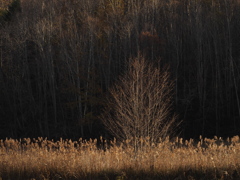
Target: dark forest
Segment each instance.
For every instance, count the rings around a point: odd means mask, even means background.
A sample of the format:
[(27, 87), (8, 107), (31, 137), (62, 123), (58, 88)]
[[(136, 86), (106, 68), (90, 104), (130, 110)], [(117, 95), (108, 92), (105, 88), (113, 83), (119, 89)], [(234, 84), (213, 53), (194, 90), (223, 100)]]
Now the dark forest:
[(160, 67), (168, 66), (171, 80), (174, 81), (173, 112), (177, 114), (179, 121), (182, 121), (180, 136), (186, 138), (198, 138), (200, 134), (205, 137), (221, 136), (226, 137), (240, 134), (240, 0), (234, 0), (15, 0), (5, 6), (5, 0), (0, 0), (0, 54), (0, 138), (46, 137), (53, 138), (93, 138), (101, 136), (108, 137), (108, 132), (104, 127), (99, 117), (106, 102), (109, 88), (118, 82), (119, 76), (124, 74), (129, 60), (142, 54), (147, 61), (155, 64)]

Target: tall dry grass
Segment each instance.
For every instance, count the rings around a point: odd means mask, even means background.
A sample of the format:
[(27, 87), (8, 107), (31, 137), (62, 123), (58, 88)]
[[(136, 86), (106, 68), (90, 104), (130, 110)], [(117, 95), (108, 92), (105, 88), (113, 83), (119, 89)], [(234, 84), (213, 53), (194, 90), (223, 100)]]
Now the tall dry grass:
[(108, 147), (105, 146), (106, 142), (102, 140), (93, 140), (85, 141), (81, 139), (77, 141), (65, 140), (60, 139), (56, 142), (41, 138), (16, 140), (12, 139), (0, 140), (0, 179), (80, 179), (146, 179), (240, 179), (240, 145), (239, 137), (237, 136), (224, 141), (220, 138), (208, 139), (201, 139), (198, 141), (191, 140), (185, 141), (179, 137), (172, 141), (168, 139), (156, 144), (150, 144), (148, 139), (141, 139), (138, 150), (134, 149), (131, 145), (131, 139), (121, 144), (114, 141), (108, 143)]

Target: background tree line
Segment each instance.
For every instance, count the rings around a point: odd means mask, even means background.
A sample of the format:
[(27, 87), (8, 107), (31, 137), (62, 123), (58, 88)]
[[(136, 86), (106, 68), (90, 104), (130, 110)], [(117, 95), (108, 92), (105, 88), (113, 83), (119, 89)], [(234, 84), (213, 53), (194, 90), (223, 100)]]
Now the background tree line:
[[(175, 82), (174, 110), (183, 121), (182, 128), (182, 136), (186, 137), (209, 136), (215, 135), (222, 136), (230, 136), (240, 133), (240, 104), (239, 100), (240, 84), (240, 0), (118, 0), (14, 0), (6, 9), (0, 8), (0, 108), (1, 127), (0, 137), (46, 136), (51, 137), (96, 137), (104, 134), (105, 130), (99, 118), (109, 89), (126, 70), (126, 65), (131, 57), (136, 57), (140, 51), (147, 60), (161, 67), (168, 63), (172, 78)], [(3, 5), (5, 1), (1, 0), (0, 5)]]

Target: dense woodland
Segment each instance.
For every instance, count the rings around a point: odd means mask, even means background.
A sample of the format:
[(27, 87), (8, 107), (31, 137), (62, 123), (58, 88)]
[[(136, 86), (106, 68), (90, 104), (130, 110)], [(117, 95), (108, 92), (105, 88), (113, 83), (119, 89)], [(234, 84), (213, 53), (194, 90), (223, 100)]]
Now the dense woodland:
[(149, 61), (160, 67), (168, 66), (174, 84), (173, 111), (178, 114), (178, 119), (182, 120), (181, 133), (182, 137), (214, 136), (231, 136), (240, 133), (240, 0), (234, 0), (16, 0), (4, 7), (6, 1), (0, 0), (0, 53), (0, 137), (42, 137), (57, 138), (61, 137), (70, 138), (84, 138), (104, 136), (108, 134), (99, 117), (105, 105), (109, 87), (118, 82), (119, 76), (125, 73), (129, 59), (142, 55)]

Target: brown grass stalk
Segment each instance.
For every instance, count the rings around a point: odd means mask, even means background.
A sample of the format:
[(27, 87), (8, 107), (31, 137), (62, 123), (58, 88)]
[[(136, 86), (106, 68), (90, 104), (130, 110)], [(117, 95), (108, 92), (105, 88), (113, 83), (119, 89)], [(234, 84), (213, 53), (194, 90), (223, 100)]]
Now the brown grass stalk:
[(56, 142), (41, 138), (35, 139), (24, 139), (20, 140), (8, 139), (0, 141), (0, 179), (138, 179), (174, 179), (178, 178), (187, 179), (224, 179), (228, 178), (230, 179), (239, 178), (240, 169), (240, 149), (239, 136), (224, 141), (220, 138), (208, 139), (201, 139), (195, 142), (194, 140), (184, 141), (180, 138), (171, 141), (167, 139), (162, 142), (150, 145), (148, 139), (141, 139), (142, 147), (141, 151), (135, 152), (129, 141), (120, 144), (116, 142), (112, 142), (107, 149), (100, 148), (96, 140), (84, 141), (80, 138), (78, 141), (64, 140), (60, 140)]

